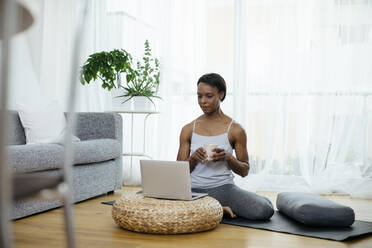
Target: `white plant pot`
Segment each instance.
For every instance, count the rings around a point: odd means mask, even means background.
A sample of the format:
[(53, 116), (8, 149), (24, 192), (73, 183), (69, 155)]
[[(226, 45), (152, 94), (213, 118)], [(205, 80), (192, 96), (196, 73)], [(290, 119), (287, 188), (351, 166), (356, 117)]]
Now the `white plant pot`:
[[(155, 111), (155, 109), (156, 109), (154, 105), (147, 97), (141, 96), (136, 96), (131, 99), (132, 103), (132, 111)], [(155, 100), (153, 99), (152, 99), (153, 101)]]
[[(113, 89), (111, 90), (112, 100), (112, 107), (114, 111), (131, 111), (133, 107), (132, 104), (132, 99), (128, 101), (125, 101), (130, 98), (128, 97), (117, 97), (123, 95), (126, 93), (125, 90), (121, 89)], [(123, 103), (124, 102), (126, 103)]]
[[(112, 107), (113, 111), (154, 111), (157, 109), (156, 108), (152, 102), (146, 97), (142, 96), (136, 96), (131, 98), (129, 97), (117, 97), (126, 94), (125, 90), (121, 89), (113, 89), (111, 90), (112, 100)], [(151, 99), (156, 103), (154, 98)]]

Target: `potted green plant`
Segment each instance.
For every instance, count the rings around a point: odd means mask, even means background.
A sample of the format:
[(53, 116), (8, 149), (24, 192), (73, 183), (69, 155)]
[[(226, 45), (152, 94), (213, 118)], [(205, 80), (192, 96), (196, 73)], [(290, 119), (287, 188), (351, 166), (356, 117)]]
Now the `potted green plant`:
[[(147, 39), (145, 42), (145, 52), (141, 62), (139, 59), (136, 64), (136, 68), (134, 68), (132, 56), (126, 51), (122, 49), (118, 49), (108, 52), (100, 52), (92, 54), (83, 65), (80, 76), (80, 82), (84, 85), (89, 83), (98, 79), (102, 81), (102, 88), (111, 91), (114, 98), (113, 100), (113, 104), (116, 109), (118, 105), (122, 105), (133, 110), (148, 110), (152, 107), (145, 101), (152, 103), (153, 108), (155, 104), (152, 98), (161, 98), (156, 95), (160, 81), (160, 64), (158, 59), (153, 57), (151, 53), (151, 48)], [(125, 75), (126, 82), (122, 83), (121, 77)], [(130, 103), (128, 107), (125, 103)]]
[(122, 102), (132, 101), (133, 110), (138, 110), (151, 109), (151, 104), (155, 109), (155, 104), (152, 98), (156, 98), (160, 99), (160, 97), (156, 95), (157, 93), (160, 82), (160, 64), (158, 59), (152, 56), (150, 45), (147, 39), (144, 44), (145, 50), (144, 56), (142, 57), (142, 61), (138, 60), (136, 64), (136, 70), (135, 68), (129, 78), (132, 80), (127, 80), (126, 86), (123, 86), (126, 92), (122, 95), (117, 97), (123, 97), (127, 98)]

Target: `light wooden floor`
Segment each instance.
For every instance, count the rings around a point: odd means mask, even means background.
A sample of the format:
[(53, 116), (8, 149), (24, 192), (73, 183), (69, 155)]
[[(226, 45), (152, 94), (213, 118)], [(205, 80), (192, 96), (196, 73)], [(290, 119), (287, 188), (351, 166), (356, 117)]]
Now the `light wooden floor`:
[[(325, 247), (329, 248), (338, 247), (372, 247), (372, 236), (366, 237), (355, 241), (343, 242), (331, 241), (267, 231), (221, 224), (216, 229), (206, 232), (193, 234), (175, 235), (153, 235), (136, 233), (124, 230), (118, 227), (113, 221), (111, 217), (111, 206), (102, 204), (99, 202), (104, 201), (114, 200), (120, 197), (122, 193), (139, 189), (126, 187), (112, 195), (103, 196), (74, 205), (75, 225), (77, 236), (78, 247), (87, 247), (91, 248), (100, 247), (125, 247), (129, 248), (142, 247), (176, 247), (180, 248), (185, 247), (232, 247), (236, 248), (243, 247), (284, 247), (288, 248), (307, 247)], [(22, 248), (33, 247), (66, 247), (64, 230), (63, 213), (62, 209), (58, 209), (22, 219), (13, 222), (13, 227), (15, 235), (15, 245)], [(345, 196), (333, 196), (329, 199), (348, 205), (354, 209), (356, 213), (356, 219), (363, 220), (372, 221), (372, 200), (352, 199)], [(260, 192), (258, 193), (269, 197), (275, 204), (276, 194), (268, 192)]]

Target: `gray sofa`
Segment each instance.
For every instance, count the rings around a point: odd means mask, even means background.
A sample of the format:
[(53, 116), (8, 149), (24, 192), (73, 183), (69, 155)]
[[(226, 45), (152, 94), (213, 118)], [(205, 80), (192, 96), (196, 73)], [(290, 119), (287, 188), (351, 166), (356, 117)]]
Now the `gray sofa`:
[[(122, 187), (122, 120), (120, 115), (112, 113), (77, 113), (77, 122), (75, 135), (82, 140), (74, 144), (74, 151), (73, 184), (72, 186), (74, 203), (113, 191)], [(7, 147), (10, 161), (13, 173), (36, 173), (39, 175), (51, 175), (63, 172), (60, 169), (63, 165), (64, 146), (57, 144), (25, 144), (25, 136), (23, 127), (16, 111), (9, 111), (10, 125), (10, 139)], [(15, 202), (13, 209), (13, 218), (16, 219), (44, 211), (61, 206), (62, 202), (58, 200), (42, 200), (28, 199)]]

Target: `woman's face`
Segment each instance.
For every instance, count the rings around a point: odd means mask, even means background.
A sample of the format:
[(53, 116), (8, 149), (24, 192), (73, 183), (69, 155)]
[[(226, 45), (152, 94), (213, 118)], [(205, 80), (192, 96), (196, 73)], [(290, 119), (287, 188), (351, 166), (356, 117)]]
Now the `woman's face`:
[(197, 89), (198, 101), (199, 105), (204, 113), (206, 114), (211, 113), (218, 109), (220, 105), (220, 100), (223, 96), (224, 92), (219, 92), (217, 87), (211, 86), (208, 84), (201, 82), (200, 82)]

